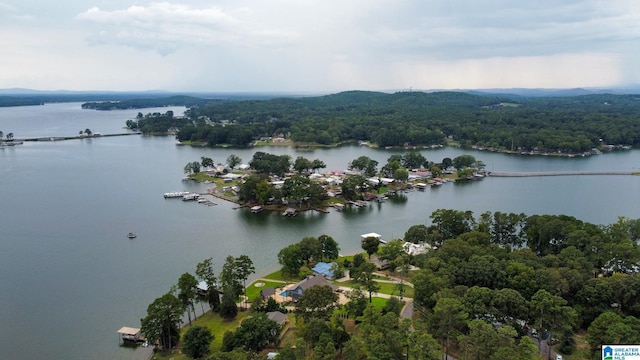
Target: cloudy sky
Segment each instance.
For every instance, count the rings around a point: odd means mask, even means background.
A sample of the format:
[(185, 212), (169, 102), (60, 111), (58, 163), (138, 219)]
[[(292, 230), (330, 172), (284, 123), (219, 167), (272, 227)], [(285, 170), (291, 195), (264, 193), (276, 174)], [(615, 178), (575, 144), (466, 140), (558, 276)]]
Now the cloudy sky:
[(542, 88), (603, 87), (640, 84), (640, 0), (539, 0), (533, 1), (487, 0), (173, 0), (166, 1), (126, 0), (0, 0), (0, 89), (17, 87), (44, 90), (114, 90), (331, 92), (356, 89), (367, 90), (508, 88), (515, 87)]

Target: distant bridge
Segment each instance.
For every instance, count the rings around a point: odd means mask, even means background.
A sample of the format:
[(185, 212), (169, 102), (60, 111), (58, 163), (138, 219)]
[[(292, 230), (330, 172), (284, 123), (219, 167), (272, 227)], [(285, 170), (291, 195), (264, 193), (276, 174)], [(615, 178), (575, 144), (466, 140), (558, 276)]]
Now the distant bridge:
[(488, 176), (497, 177), (526, 177), (549, 176), (563, 176), (586, 175), (640, 175), (640, 172), (624, 171), (561, 171), (539, 172), (511, 172), (495, 171), (486, 172)]
[(106, 134), (94, 133), (91, 135), (81, 134), (73, 136), (54, 136), (34, 137), (30, 138), (16, 139), (16, 140), (29, 142), (42, 141), (61, 141), (66, 140), (87, 139), (91, 139), (103, 137), (125, 136), (136, 135), (141, 135), (141, 132), (128, 132), (126, 133), (120, 133)]

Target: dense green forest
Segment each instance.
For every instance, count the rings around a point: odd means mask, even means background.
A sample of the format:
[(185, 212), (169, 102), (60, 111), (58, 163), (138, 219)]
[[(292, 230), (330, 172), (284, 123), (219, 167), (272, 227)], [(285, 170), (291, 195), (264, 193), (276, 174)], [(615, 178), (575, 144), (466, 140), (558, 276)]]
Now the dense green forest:
[[(444, 314), (457, 314), (458, 325), (448, 328), (458, 335), (454, 341), (464, 349), (474, 330), (472, 321), (480, 320), (496, 328), (509, 324), (523, 335), (527, 328), (556, 338), (560, 352), (570, 354), (577, 350), (574, 334), (585, 331), (590, 354), (581, 358), (600, 358), (599, 347), (603, 344), (634, 344), (639, 342), (640, 308), (635, 295), (640, 291), (637, 273), (640, 256), (638, 245), (640, 237), (640, 220), (620, 218), (618, 222), (605, 226), (594, 225), (566, 215), (534, 215), (495, 213), (484, 213), (476, 220), (471, 212), (441, 209), (431, 214), (432, 225), (426, 229), (422, 224), (416, 226), (424, 234), (420, 237), (438, 249), (413, 260), (421, 269), (412, 279), (415, 289), (414, 303), (423, 313), (434, 337), (442, 339), (448, 335), (441, 319)], [(525, 320), (526, 325), (516, 320)]]
[(640, 144), (640, 95), (590, 95), (571, 97), (536, 97), (524, 98), (474, 95), (460, 92), (403, 92), (391, 94), (375, 92), (352, 91), (317, 97), (218, 102), (190, 108), (185, 115), (193, 122), (181, 128), (177, 139), (206, 142), (213, 146), (221, 144), (246, 145), (252, 140), (281, 134), (297, 143), (307, 143), (327, 145), (349, 141), (366, 140), (381, 146), (425, 146), (453, 141), (464, 146), (475, 146), (500, 150), (575, 153), (583, 153), (607, 144), (636, 146)]
[(87, 102), (82, 104), (83, 109), (107, 110), (126, 109), (140, 109), (154, 107), (179, 106), (193, 107), (205, 105), (211, 103), (218, 103), (224, 101), (222, 100), (205, 99), (189, 96), (176, 95), (176, 96), (158, 98), (136, 99), (131, 99), (119, 101), (109, 101)]

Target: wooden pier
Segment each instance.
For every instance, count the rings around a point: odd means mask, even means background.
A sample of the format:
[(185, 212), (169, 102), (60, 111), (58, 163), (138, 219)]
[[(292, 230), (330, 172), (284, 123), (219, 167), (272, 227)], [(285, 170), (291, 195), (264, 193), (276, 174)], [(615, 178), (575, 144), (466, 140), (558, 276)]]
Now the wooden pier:
[(488, 176), (495, 177), (526, 177), (549, 176), (564, 176), (587, 175), (640, 175), (640, 173), (636, 173), (629, 171), (561, 171), (539, 172), (512, 172), (492, 171), (487, 173)]
[(67, 140), (90, 139), (94, 139), (104, 137), (126, 136), (137, 135), (141, 135), (141, 132), (129, 132), (127, 133), (101, 134), (84, 135), (66, 136), (55, 136), (47, 137), (25, 138), (16, 140), (16, 141), (35, 142), (60, 141)]

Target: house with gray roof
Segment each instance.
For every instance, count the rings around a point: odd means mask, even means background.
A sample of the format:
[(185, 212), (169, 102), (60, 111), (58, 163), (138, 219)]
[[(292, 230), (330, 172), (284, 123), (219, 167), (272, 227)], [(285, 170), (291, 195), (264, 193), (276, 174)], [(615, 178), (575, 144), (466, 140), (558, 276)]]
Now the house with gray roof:
[(280, 327), (281, 328), (286, 324), (287, 320), (287, 318), (285, 314), (279, 311), (274, 311), (272, 312), (268, 312), (266, 313), (269, 320), (271, 320), (277, 323)]
[(305, 290), (310, 288), (314, 286), (329, 286), (334, 292), (339, 288), (333, 284), (326, 279), (323, 274), (316, 274), (308, 277), (298, 283), (291, 288), (281, 293), (281, 296), (287, 297), (291, 297), (292, 300), (296, 301), (303, 295)]

